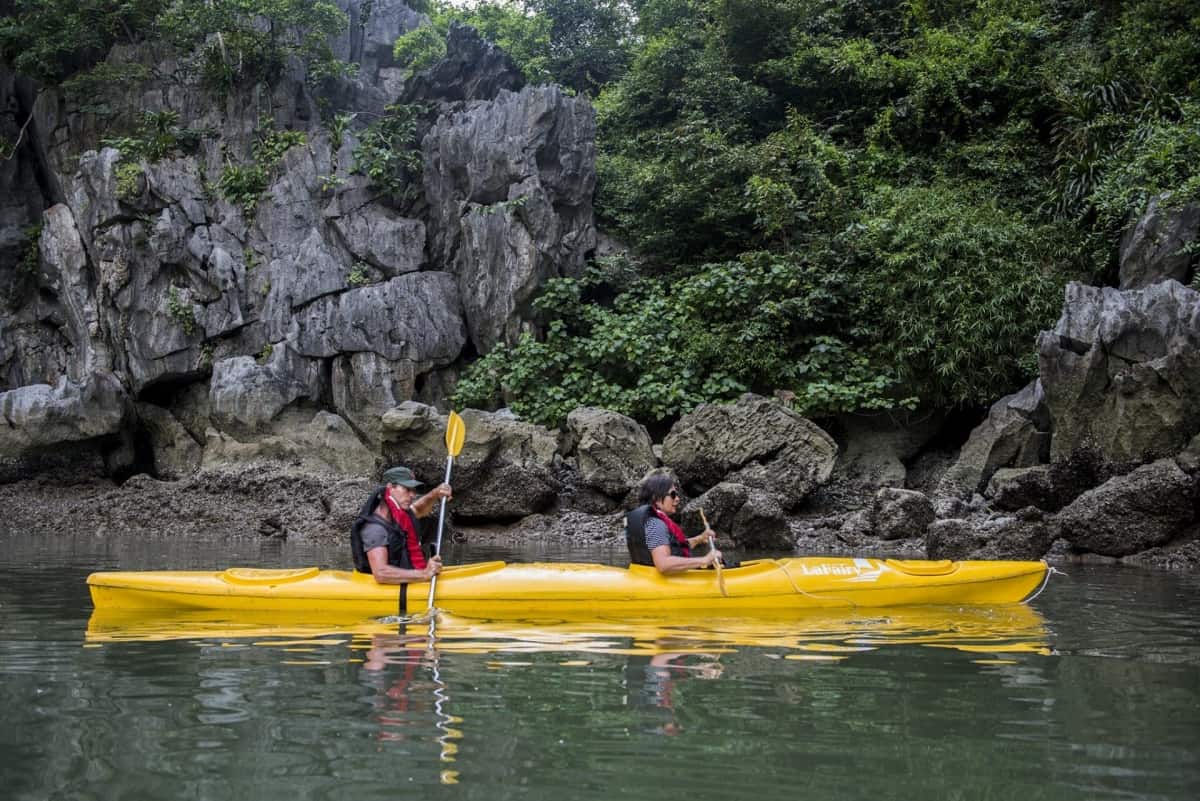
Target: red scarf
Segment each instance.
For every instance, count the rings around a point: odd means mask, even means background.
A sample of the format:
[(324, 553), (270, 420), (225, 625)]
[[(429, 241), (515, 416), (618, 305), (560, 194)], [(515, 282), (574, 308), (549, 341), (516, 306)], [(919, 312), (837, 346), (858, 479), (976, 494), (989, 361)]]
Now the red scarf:
[(414, 569), (421, 570), (426, 567), (426, 561), (414, 528), (411, 517), (405, 510), (401, 509), (388, 492), (384, 492), (384, 498), (393, 520), (406, 534), (406, 546)]
[(665, 523), (670, 533), (681, 547), (684, 556), (690, 556), (691, 553), (687, 538), (682, 529), (682, 528), (656, 507), (652, 506), (651, 509), (657, 517)]

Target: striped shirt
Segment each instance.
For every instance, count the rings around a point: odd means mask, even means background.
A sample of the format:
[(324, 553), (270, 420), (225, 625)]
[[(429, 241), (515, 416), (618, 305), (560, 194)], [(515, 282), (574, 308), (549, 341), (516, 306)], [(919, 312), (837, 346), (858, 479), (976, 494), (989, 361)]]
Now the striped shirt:
[(651, 552), (657, 547), (670, 544), (672, 537), (666, 524), (656, 516), (651, 515), (647, 517), (644, 528), (645, 532), (645, 540), (647, 548)]

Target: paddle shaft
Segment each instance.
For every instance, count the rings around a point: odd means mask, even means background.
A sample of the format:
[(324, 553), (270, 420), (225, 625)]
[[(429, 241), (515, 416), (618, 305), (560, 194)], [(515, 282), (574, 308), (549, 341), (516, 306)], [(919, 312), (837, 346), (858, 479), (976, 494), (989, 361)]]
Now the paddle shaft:
[[(723, 597), (726, 596), (727, 592), (724, 583), (722, 571), (722, 565), (720, 559), (716, 559), (713, 563), (716, 573), (719, 589)], [(710, 527), (703, 509), (700, 509), (700, 515), (705, 529), (710, 529)], [(709, 548), (715, 550), (715, 535), (709, 535)]]
[[(442, 496), (440, 504), (439, 517), (434, 555), (441, 556), (441, 547), (444, 527), (446, 504), (446, 498)], [(427, 605), (431, 616), (434, 608), (434, 598), (436, 587), (437, 576), (436, 574), (431, 577), (430, 588)], [(454, 456), (448, 454), (444, 483), (448, 484), (450, 480)]]

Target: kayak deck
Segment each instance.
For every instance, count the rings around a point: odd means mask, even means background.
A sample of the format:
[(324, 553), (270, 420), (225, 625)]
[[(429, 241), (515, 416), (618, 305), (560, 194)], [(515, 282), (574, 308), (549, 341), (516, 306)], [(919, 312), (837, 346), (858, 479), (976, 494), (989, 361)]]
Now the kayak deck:
[[(666, 577), (653, 568), (635, 565), (626, 568), (584, 563), (521, 563), (490, 562), (446, 567), (438, 578), (434, 606), (439, 610), (472, 617), (517, 618), (533, 616), (655, 615), (668, 611), (705, 610), (738, 613), (766, 610), (959, 604), (984, 605), (1022, 602), (1044, 582), (1048, 568), (1044, 562), (966, 561), (913, 561), (881, 559), (818, 557), (752, 560), (735, 569), (693, 571)], [(203, 609), (305, 612), (317, 611), (379, 616), (397, 614), (399, 586), (377, 584), (371, 575), (312, 567), (276, 570), (234, 567), (223, 571), (151, 571), (94, 573), (87, 579), (96, 609)], [(428, 611), (428, 582), (409, 583), (406, 609), (411, 615)]]

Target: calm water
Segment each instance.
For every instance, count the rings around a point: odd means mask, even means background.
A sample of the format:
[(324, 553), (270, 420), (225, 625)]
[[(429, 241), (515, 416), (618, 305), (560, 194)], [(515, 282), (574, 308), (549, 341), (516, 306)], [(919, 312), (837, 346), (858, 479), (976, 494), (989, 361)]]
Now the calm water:
[[(257, 542), (103, 541), (85, 537), (30, 542), (6, 535), (0, 548), (0, 799), (393, 799), (397, 797), (563, 799), (1188, 799), (1200, 798), (1200, 577), (1078, 567), (1053, 582), (1031, 607), (840, 614), (769, 620), (598, 621), (587, 625), (505, 625), (445, 619), (430, 649), (426, 629), (367, 623), (358, 627), (261, 626), (234, 632), (196, 622), (90, 629), (85, 577), (92, 570), (346, 565), (342, 550)], [(516, 554), (478, 547), (447, 554), (451, 563), (489, 559), (621, 561), (618, 552), (530, 547)]]

